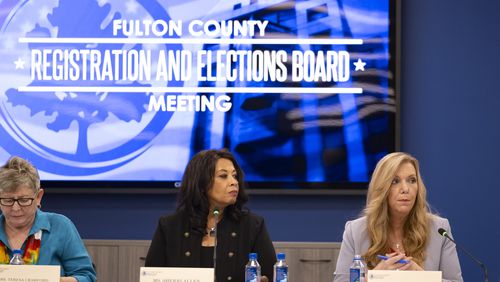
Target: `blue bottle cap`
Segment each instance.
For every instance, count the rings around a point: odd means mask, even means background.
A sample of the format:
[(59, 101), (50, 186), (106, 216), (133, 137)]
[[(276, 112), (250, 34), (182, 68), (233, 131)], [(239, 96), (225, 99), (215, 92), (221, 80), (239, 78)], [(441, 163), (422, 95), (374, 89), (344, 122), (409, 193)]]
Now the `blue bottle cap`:
[(285, 253), (278, 253), (277, 255), (277, 259), (280, 260), (285, 260)]
[(249, 253), (249, 259), (252, 260), (257, 260), (257, 253)]
[(13, 250), (13, 254), (22, 254), (22, 250), (18, 249), (14, 249), (16, 250)]

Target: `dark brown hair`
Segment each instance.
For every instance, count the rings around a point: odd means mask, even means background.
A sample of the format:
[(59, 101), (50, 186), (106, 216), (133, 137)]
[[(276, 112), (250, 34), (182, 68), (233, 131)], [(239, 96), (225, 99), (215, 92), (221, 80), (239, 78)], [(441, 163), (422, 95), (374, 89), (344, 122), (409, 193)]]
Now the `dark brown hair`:
[(227, 206), (224, 211), (224, 216), (229, 217), (235, 220), (239, 220), (242, 214), (247, 212), (244, 206), (248, 199), (244, 186), (244, 175), (242, 170), (233, 154), (224, 148), (220, 150), (205, 150), (198, 153), (190, 160), (185, 170), (178, 196), (177, 211), (184, 212), (189, 216), (192, 228), (196, 231), (203, 233), (205, 232), (209, 210), (209, 202), (207, 193), (210, 187), (212, 187), (214, 181), (216, 164), (219, 159), (227, 159), (232, 162), (236, 170), (239, 190), (235, 204)]

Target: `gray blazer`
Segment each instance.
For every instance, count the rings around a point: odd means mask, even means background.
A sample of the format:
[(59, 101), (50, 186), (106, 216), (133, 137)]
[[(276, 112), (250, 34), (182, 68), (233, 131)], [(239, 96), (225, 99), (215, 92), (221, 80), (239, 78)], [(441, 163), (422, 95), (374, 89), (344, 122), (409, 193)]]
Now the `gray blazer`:
[[(430, 271), (442, 271), (443, 281), (450, 282), (463, 282), (459, 261), (454, 243), (438, 234), (438, 228), (445, 228), (453, 239), (449, 223), (447, 219), (432, 215), (432, 223), (430, 227), (430, 236), (426, 251), (426, 259), (423, 268)], [(364, 254), (368, 249), (371, 243), (367, 232), (366, 223), (366, 217), (362, 217), (346, 223), (341, 247), (334, 276), (334, 282), (349, 282), (349, 269), (355, 254)]]

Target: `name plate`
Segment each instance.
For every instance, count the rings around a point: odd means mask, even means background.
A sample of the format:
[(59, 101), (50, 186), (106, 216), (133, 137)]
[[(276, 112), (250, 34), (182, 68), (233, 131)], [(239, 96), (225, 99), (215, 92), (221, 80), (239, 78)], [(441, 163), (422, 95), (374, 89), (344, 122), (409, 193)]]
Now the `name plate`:
[(214, 282), (214, 268), (199, 268), (177, 267), (140, 267), (140, 282)]
[(0, 265), (0, 282), (24, 282), (28, 281), (31, 282), (60, 282), (60, 265)]
[(430, 282), (442, 282), (442, 271), (405, 271), (383, 270), (369, 270), (367, 276), (369, 282), (399, 282), (403, 281), (408, 282), (423, 282), (421, 281)]

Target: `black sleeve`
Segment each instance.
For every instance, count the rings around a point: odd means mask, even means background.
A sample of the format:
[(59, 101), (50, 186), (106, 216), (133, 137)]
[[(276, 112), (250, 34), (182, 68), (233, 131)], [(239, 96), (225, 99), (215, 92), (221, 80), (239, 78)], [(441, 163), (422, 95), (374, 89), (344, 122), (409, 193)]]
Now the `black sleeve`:
[(273, 281), (273, 267), (276, 261), (276, 257), (275, 250), (267, 230), (264, 220), (262, 219), (259, 230), (258, 230), (254, 248), (252, 251), (258, 253), (258, 260), (261, 267), (261, 274), (267, 277), (269, 281)]
[(161, 224), (161, 219), (160, 219), (147, 254), (145, 264), (146, 267), (162, 267), (166, 266), (166, 261), (165, 250), (167, 249), (166, 238), (163, 231)]

